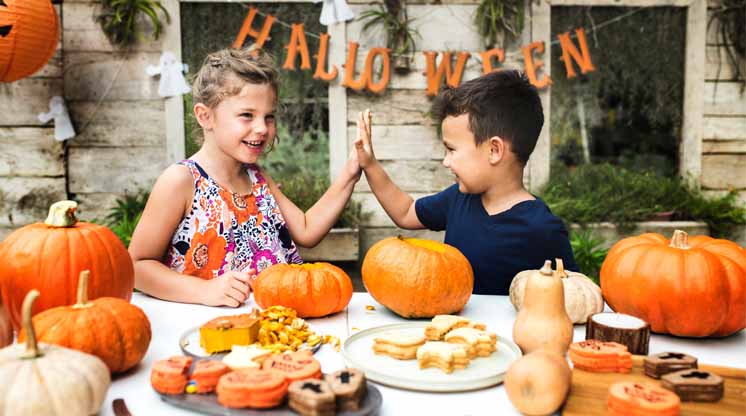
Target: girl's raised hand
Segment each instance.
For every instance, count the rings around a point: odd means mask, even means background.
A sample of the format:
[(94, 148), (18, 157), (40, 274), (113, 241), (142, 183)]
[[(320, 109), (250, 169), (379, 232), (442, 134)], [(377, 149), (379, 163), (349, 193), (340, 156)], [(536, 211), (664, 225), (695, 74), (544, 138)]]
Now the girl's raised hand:
[(237, 307), (247, 300), (251, 292), (251, 287), (252, 273), (233, 271), (228, 271), (222, 275), (207, 281), (207, 287), (204, 294), (205, 298), (204, 304), (210, 306), (226, 306)]
[(354, 144), (356, 149), (358, 162), (361, 168), (365, 169), (367, 167), (376, 159), (372, 148), (372, 131), (371, 127), (372, 121), (372, 115), (369, 109), (367, 109), (363, 112), (359, 112), (357, 123), (357, 137)]

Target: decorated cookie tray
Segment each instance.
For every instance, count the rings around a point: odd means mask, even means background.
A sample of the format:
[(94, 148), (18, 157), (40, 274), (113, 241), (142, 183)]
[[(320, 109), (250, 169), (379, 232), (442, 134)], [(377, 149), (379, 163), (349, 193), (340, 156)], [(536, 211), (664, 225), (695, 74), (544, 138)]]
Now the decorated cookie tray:
[[(163, 401), (174, 406), (191, 410), (210, 415), (231, 416), (284, 416), (297, 415), (298, 413), (289, 408), (286, 400), (281, 406), (269, 409), (233, 409), (225, 407), (219, 404), (215, 394), (191, 394), (171, 395), (159, 394)], [(367, 382), (367, 392), (360, 403), (360, 408), (356, 411), (344, 411), (335, 413), (340, 416), (364, 416), (376, 414), (382, 404), (382, 396), (380, 391), (372, 384)]]

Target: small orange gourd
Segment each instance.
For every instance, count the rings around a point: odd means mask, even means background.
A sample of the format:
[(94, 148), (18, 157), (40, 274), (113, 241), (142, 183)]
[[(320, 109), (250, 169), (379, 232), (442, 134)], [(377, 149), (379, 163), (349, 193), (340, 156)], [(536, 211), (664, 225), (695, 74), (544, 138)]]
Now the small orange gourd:
[(290, 264), (277, 264), (269, 267), (261, 272), (253, 284), (255, 300), (260, 307), (265, 308), (275, 305), (287, 307), (295, 309), (299, 317), (305, 318), (326, 316), (343, 310), (348, 304), (352, 296), (353, 287), (350, 278), (342, 269), (329, 263), (319, 262), (320, 263)]
[(552, 270), (550, 260), (546, 260), (544, 266), (539, 270), (533, 272), (527, 278), (524, 296), (523, 306), (517, 315), (513, 328), (513, 339), (525, 354), (541, 349), (556, 353), (562, 356), (566, 353), (573, 336), (573, 324), (568, 315), (565, 308), (564, 291), (563, 284), (558, 273)]
[[(78, 284), (77, 303), (71, 306), (62, 306), (43, 311), (32, 318), (38, 341), (73, 349), (97, 356), (104, 362), (112, 373), (120, 373), (132, 368), (144, 357), (151, 339), (151, 330), (149, 320), (141, 309), (120, 298), (104, 297), (89, 301), (87, 293), (89, 270), (81, 272)], [(19, 333), (19, 343), (25, 339), (25, 330)]]

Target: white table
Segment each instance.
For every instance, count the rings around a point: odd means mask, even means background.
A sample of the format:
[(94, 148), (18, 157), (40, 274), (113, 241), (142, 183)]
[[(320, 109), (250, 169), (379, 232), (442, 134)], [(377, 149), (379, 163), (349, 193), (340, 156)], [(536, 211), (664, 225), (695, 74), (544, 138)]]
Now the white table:
[[(178, 341), (184, 332), (217, 316), (244, 313), (255, 305), (252, 299), (239, 309), (211, 307), (163, 301), (135, 292), (131, 302), (142, 308), (150, 319), (153, 337), (146, 356), (138, 366), (126, 374), (115, 377), (103, 405), (101, 415), (112, 415), (112, 400), (122, 397), (133, 415), (194, 415), (195, 413), (176, 408), (163, 402), (150, 386), (149, 371), (154, 361), (181, 354)], [(518, 415), (506, 396), (505, 389), (500, 385), (478, 391), (458, 393), (424, 393), (398, 389), (377, 385), (384, 397), (380, 415), (412, 415), (416, 414), (437, 415)], [(701, 363), (746, 368), (746, 330), (725, 339), (686, 339), (652, 334), (649, 347), (651, 353), (674, 351), (696, 355)], [(376, 302), (366, 293), (355, 293), (347, 309), (330, 317), (308, 320), (317, 332), (339, 337), (342, 341), (355, 332), (377, 326), (405, 321)], [(473, 295), (461, 315), (486, 323), (488, 329), (510, 339), (515, 312), (507, 296)], [(342, 356), (329, 345), (324, 345), (316, 354), (324, 372), (331, 372), (345, 367)], [(585, 325), (576, 325), (574, 341), (585, 340)], [(366, 310), (367, 305), (375, 306), (375, 311)]]

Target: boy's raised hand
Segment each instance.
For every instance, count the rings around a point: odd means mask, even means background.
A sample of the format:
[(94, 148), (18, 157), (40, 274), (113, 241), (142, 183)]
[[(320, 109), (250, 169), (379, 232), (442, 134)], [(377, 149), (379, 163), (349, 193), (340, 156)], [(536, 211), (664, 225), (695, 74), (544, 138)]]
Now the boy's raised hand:
[(357, 129), (357, 137), (354, 144), (357, 152), (357, 157), (360, 167), (364, 169), (376, 160), (372, 147), (372, 136), (371, 131), (372, 115), (369, 109), (367, 109), (363, 112), (358, 112)]

